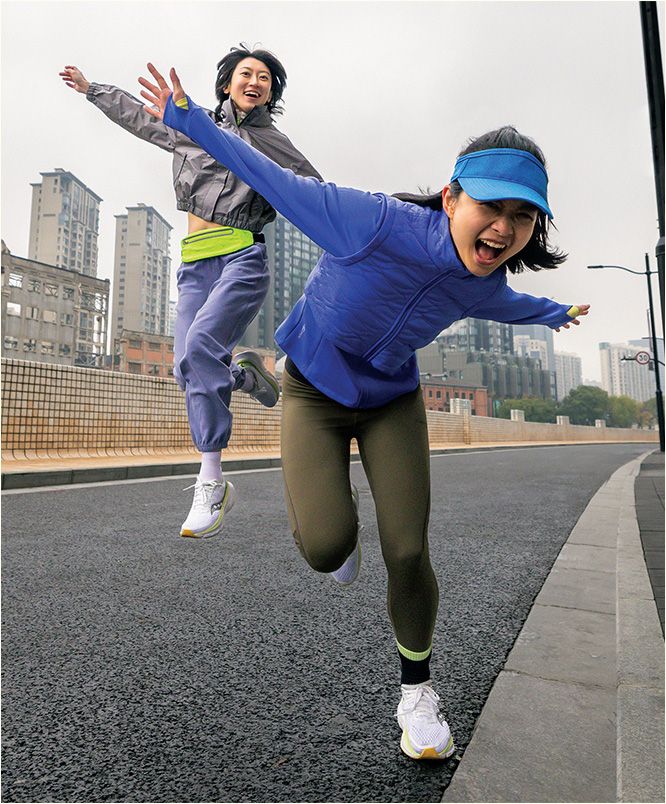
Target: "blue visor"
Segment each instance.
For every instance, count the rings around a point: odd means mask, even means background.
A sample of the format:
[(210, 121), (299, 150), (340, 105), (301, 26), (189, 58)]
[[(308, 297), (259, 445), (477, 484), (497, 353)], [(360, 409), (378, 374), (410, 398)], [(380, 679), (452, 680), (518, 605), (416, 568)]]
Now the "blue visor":
[(496, 148), (469, 153), (458, 158), (455, 164), (451, 181), (457, 180), (468, 195), (477, 201), (487, 201), (507, 199), (523, 200), (532, 204), (542, 211), (552, 220), (553, 216), (547, 200), (547, 190), (548, 178), (545, 168), (538, 159), (526, 151), (506, 148)]

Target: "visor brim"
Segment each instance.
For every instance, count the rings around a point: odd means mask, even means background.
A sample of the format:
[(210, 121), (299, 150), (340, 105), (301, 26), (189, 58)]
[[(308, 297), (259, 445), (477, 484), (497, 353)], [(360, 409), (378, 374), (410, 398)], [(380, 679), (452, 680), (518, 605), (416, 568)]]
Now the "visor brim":
[(477, 178), (471, 177), (461, 177), (457, 179), (465, 192), (473, 199), (479, 201), (495, 201), (507, 199), (525, 201), (533, 205), (543, 212), (552, 220), (553, 214), (545, 199), (535, 190), (525, 185), (500, 179)]

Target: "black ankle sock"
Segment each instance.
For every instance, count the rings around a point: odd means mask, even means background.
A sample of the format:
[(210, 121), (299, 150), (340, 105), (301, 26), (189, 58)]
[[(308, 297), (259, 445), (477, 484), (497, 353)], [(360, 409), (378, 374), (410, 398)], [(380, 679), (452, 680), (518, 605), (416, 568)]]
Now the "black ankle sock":
[(418, 684), (430, 680), (430, 663), (431, 653), (427, 658), (420, 660), (413, 660), (409, 659), (399, 652), (401, 664), (401, 684)]

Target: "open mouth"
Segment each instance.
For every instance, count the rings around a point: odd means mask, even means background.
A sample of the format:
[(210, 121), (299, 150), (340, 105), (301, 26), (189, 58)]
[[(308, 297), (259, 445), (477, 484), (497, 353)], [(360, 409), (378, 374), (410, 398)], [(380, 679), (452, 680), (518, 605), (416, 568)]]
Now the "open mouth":
[(247, 91), (243, 94), (247, 97), (255, 99), (259, 99), (260, 96), (259, 93), (252, 91)]
[(506, 245), (495, 241), (488, 240), (484, 238), (478, 238), (475, 243), (475, 253), (477, 261), (483, 265), (490, 265), (495, 262), (506, 249)]

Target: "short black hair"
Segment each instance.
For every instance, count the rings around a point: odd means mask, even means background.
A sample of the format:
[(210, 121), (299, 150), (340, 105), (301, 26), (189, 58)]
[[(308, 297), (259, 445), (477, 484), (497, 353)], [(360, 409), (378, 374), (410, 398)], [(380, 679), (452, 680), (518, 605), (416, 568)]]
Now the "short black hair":
[(238, 47), (233, 47), (217, 64), (217, 75), (215, 85), (215, 93), (218, 100), (218, 105), (215, 110), (216, 116), (219, 120), (222, 104), (230, 97), (224, 90), (230, 83), (234, 70), (240, 62), (249, 57), (254, 58), (264, 63), (268, 68), (271, 74), (272, 83), (270, 100), (266, 105), (271, 116), (282, 113), (282, 95), (286, 86), (287, 75), (284, 67), (277, 57), (269, 51), (261, 49), (250, 49), (246, 43), (240, 43)]
[[(551, 224), (544, 211), (538, 210), (533, 234), (526, 246), (503, 264), (513, 275), (528, 269), (535, 271), (555, 268), (567, 259), (566, 253), (550, 245), (548, 241), (548, 234)], [(512, 125), (506, 125), (475, 138), (471, 138), (458, 155), (458, 158), (473, 152), (496, 148), (508, 148), (526, 151), (536, 157), (545, 167), (546, 161), (543, 153), (534, 140), (522, 134)], [(434, 194), (420, 194), (398, 193), (393, 196), (400, 200), (437, 210), (443, 209), (442, 192)], [(450, 191), (455, 199), (462, 191), (461, 184), (456, 180), (450, 184)]]

